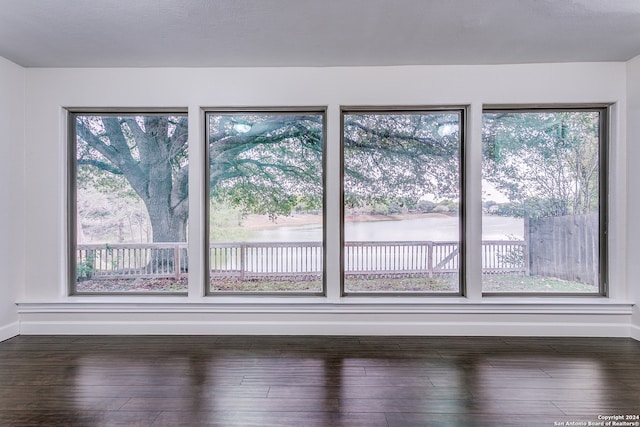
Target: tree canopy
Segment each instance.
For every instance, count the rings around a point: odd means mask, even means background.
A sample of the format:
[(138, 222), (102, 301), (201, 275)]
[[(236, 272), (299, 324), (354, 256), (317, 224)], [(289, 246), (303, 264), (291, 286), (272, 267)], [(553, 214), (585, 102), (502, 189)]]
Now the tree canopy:
[[(309, 209), (321, 209), (323, 197), (324, 116), (318, 113), (277, 113), (213, 114), (208, 116), (208, 151), (210, 196), (213, 200), (224, 201), (249, 213), (267, 214), (273, 217), (290, 214), (295, 207), (302, 205)], [(188, 189), (187, 117), (183, 115), (78, 115), (76, 119), (78, 188), (90, 186), (128, 198), (134, 193), (144, 202), (153, 230), (153, 241), (182, 241), (186, 238)], [(455, 126), (443, 133), (442, 128), (458, 122), (457, 114), (359, 114), (346, 116), (344, 142), (346, 197), (352, 205), (392, 199), (398, 201), (413, 199), (414, 205), (423, 194), (458, 197), (459, 179), (459, 130)]]
[[(240, 208), (245, 213), (260, 213), (275, 217), (289, 214), (298, 206), (321, 210), (323, 197), (324, 153), (324, 114), (311, 112), (289, 113), (211, 113), (207, 115), (207, 134), (210, 198)], [(539, 216), (587, 213), (597, 208), (599, 177), (599, 112), (497, 112), (484, 115), (483, 138), (484, 177), (518, 207), (517, 213), (524, 214), (525, 210)], [(187, 116), (183, 114), (104, 115), (78, 114), (76, 118), (77, 191), (102, 192), (123, 200), (139, 197), (143, 203), (151, 225), (153, 242), (185, 241), (188, 216), (188, 150)], [(461, 152), (460, 114), (454, 112), (350, 112), (343, 115), (344, 198), (348, 208), (379, 203), (418, 206), (428, 201), (448, 199), (455, 203), (460, 200)], [(78, 207), (99, 222), (98, 213), (85, 203)]]
[(219, 115), (213, 114), (209, 116), (209, 178), (211, 197), (226, 201), (248, 213), (268, 214), (272, 217), (289, 214), (300, 201), (305, 199), (307, 204), (318, 208), (322, 207), (323, 181), (323, 116), (319, 114), (281, 114)]
[(391, 113), (385, 114), (368, 113), (364, 114), (347, 114), (344, 118), (344, 161), (345, 203), (350, 206), (356, 206), (364, 202), (373, 203), (388, 199), (403, 200), (411, 199), (416, 203), (425, 196), (436, 198), (459, 198), (460, 188), (460, 156), (461, 148), (459, 126), (459, 115), (454, 113)]
[(582, 214), (597, 211), (599, 200), (599, 167), (600, 161), (599, 112), (567, 111), (563, 112), (502, 112), (485, 114), (483, 126), (483, 160), (484, 179), (493, 184), (506, 196), (515, 208), (514, 213), (520, 215), (526, 214), (536, 217)]

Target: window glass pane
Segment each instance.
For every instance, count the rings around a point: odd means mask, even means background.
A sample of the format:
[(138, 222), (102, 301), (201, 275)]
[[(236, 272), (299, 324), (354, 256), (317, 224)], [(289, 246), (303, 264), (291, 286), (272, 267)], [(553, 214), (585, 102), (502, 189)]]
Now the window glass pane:
[(209, 252), (210, 292), (319, 293), (323, 292), (323, 179), (324, 113), (255, 113), (243, 112), (239, 113), (209, 113), (208, 118), (210, 201), (210, 247)]
[(500, 111), (483, 114), (483, 245), (483, 292), (588, 293), (599, 293), (600, 212), (600, 111), (550, 111), (528, 112)]
[(187, 288), (188, 157), (187, 150), (187, 116), (174, 114), (118, 115), (73, 115), (75, 128), (75, 168), (76, 220), (75, 293), (160, 292), (186, 292)]
[(346, 293), (369, 292), (391, 293), (395, 292), (416, 293), (459, 292), (460, 244), (460, 211), (461, 189), (460, 163), (461, 153), (461, 111), (427, 112), (364, 112), (344, 112), (343, 145), (344, 167), (344, 289)]

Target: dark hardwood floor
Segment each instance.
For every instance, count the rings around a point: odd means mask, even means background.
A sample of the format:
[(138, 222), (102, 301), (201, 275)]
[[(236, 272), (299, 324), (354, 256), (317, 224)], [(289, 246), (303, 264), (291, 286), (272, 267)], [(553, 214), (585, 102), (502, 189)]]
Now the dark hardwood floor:
[(567, 422), (599, 422), (598, 416), (640, 416), (640, 343), (631, 339), (595, 338), (397, 337), (297, 337), (201, 336), (194, 337), (86, 336), (20, 336), (0, 343), (0, 426), (197, 426), (204, 425), (237, 426), (538, 426), (571, 425)]

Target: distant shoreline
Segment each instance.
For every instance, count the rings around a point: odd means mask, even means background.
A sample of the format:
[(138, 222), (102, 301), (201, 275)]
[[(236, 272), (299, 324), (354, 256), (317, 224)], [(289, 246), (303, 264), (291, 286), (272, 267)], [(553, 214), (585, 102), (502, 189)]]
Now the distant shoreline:
[(457, 215), (449, 215), (441, 213), (421, 213), (417, 214), (413, 213), (408, 213), (404, 214), (376, 215), (367, 214), (363, 215), (347, 215), (344, 222), (362, 222), (385, 221), (395, 221), (412, 219), (427, 218), (446, 218), (457, 217)]
[[(274, 222), (265, 215), (259, 215), (251, 214), (242, 220), (243, 228), (254, 230), (258, 230), (271, 229), (281, 227), (287, 227), (317, 224), (322, 224), (322, 215), (310, 214), (297, 214), (295, 213), (288, 216), (278, 216)], [(395, 221), (424, 218), (450, 218), (456, 216), (440, 213), (407, 213), (403, 214), (377, 215), (368, 214), (358, 215), (347, 215), (344, 222), (365, 222), (388, 221)]]

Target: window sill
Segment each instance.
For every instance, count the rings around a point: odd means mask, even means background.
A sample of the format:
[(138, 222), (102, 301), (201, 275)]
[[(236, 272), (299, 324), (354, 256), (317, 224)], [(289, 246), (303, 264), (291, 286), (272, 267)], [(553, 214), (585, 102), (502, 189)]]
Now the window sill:
[(634, 304), (627, 301), (613, 301), (602, 297), (586, 298), (539, 298), (495, 297), (478, 302), (459, 297), (449, 298), (410, 300), (399, 298), (345, 298), (336, 302), (323, 298), (292, 298), (285, 301), (281, 298), (259, 298), (229, 297), (214, 300), (208, 297), (193, 299), (170, 297), (71, 297), (63, 301), (17, 301), (18, 313), (282, 313), (391, 314), (571, 314), (604, 314), (631, 315)]

